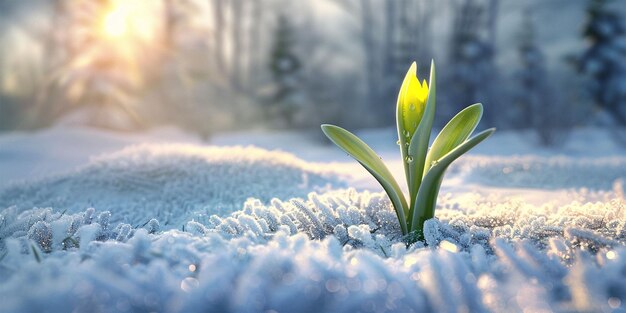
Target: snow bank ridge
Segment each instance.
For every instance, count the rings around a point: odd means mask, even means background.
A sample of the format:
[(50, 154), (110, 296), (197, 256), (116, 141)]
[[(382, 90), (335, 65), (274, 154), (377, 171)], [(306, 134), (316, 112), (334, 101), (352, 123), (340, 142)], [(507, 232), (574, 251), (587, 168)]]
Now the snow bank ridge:
[(460, 173), (467, 182), (477, 182), (488, 186), (541, 188), (548, 189), (573, 188), (611, 189), (614, 182), (619, 179), (626, 180), (626, 158), (620, 157), (590, 158), (550, 157), (524, 156), (498, 157), (466, 156), (455, 163), (451, 168), (451, 173)]
[(16, 206), (19, 212), (37, 207), (41, 208), (50, 207), (58, 211), (66, 210), (70, 213), (80, 212), (89, 207), (112, 211), (112, 221), (122, 221), (137, 226), (147, 222), (146, 217), (153, 217), (159, 220), (164, 228), (180, 228), (184, 222), (194, 217), (225, 214), (238, 210), (249, 196), (266, 202), (275, 197), (286, 199), (293, 197), (301, 197), (313, 190), (323, 191), (329, 188), (344, 186), (343, 180), (336, 174), (305, 162), (287, 153), (250, 147), (201, 147), (190, 145), (139, 145), (108, 155), (94, 159), (91, 163), (75, 172), (38, 181), (19, 184), (0, 191), (0, 208)]

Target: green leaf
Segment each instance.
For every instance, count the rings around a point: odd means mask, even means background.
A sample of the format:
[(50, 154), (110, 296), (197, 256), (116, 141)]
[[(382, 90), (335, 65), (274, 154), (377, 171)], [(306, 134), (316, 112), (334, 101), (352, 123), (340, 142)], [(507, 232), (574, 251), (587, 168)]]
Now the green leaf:
[(478, 124), (482, 116), (483, 110), (482, 104), (478, 103), (465, 108), (461, 111), (450, 120), (437, 136), (432, 145), (426, 159), (423, 175), (424, 177), (430, 168), (432, 163), (436, 161), (465, 141), (472, 133)]
[(364, 168), (370, 172), (381, 185), (388, 195), (395, 209), (403, 234), (407, 234), (408, 227), (406, 223), (406, 217), (408, 213), (408, 206), (401, 189), (388, 169), (377, 154), (366, 144), (355, 135), (344, 129), (334, 125), (325, 124), (321, 126), (323, 132), (330, 140), (360, 163)]
[(495, 127), (484, 131), (469, 139), (453, 149), (433, 164), (423, 180), (422, 185), (418, 193), (414, 207), (411, 208), (410, 217), (410, 231), (418, 230), (421, 233), (424, 221), (434, 217), (434, 212), (438, 193), (445, 171), (452, 162), (491, 135), (495, 131)]
[[(428, 146), (435, 113), (436, 93), (436, 72), (434, 62), (431, 62), (431, 68), (429, 82), (429, 94), (427, 99), (425, 111), (418, 127), (410, 142), (407, 158), (404, 159), (405, 165), (408, 167), (409, 175), (410, 208), (412, 208), (422, 181), (422, 174), (424, 170), (424, 163), (428, 150)], [(411, 215), (409, 211), (409, 219)]]

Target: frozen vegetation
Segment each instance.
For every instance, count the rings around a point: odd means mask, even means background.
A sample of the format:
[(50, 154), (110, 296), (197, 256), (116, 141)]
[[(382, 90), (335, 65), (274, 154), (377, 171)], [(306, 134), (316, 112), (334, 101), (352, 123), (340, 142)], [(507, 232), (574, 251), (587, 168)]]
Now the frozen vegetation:
[[(435, 219), (425, 223), (425, 240), (406, 247), (388, 197), (376, 188), (349, 189), (362, 176), (346, 176), (342, 155), (328, 154), (324, 163), (307, 163), (288, 153), (255, 148), (152, 144), (136, 146), (103, 155), (69, 173), (23, 181), (3, 187), (0, 198), (0, 312), (478, 312), (626, 312), (626, 204), (624, 186), (626, 159), (616, 149), (611, 157), (594, 158), (535, 155), (507, 157), (474, 154), (463, 158), (449, 170), (440, 195)], [(283, 141), (292, 149), (306, 149), (305, 142)], [(531, 201), (539, 193), (543, 202)]]
[(311, 166), (287, 153), (273, 152), (251, 147), (210, 147), (206, 148), (190, 145), (141, 145), (130, 147), (118, 152), (95, 158), (88, 164), (68, 174), (55, 176), (37, 181), (13, 185), (0, 192), (0, 208), (16, 205), (18, 211), (35, 207), (52, 207), (74, 212), (90, 207), (113, 211), (113, 221), (123, 221), (136, 226), (149, 221), (145, 217), (156, 218), (168, 228), (179, 228), (187, 220), (213, 214), (229, 213), (239, 208), (248, 197), (255, 197), (267, 203), (272, 197), (285, 198), (305, 195), (312, 190), (343, 186), (338, 177), (315, 166)]

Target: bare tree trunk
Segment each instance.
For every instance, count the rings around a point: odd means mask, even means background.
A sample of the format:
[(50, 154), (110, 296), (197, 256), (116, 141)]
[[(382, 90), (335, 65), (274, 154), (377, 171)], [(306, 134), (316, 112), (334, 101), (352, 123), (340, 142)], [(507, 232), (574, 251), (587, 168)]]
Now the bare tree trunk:
[(396, 18), (399, 22), (399, 35), (394, 50), (397, 54), (395, 61), (396, 76), (402, 77), (403, 72), (408, 68), (410, 62), (415, 61), (417, 48), (416, 41), (419, 37), (421, 30), (416, 27), (411, 17), (415, 15), (411, 13), (411, 5), (410, 0), (400, 0), (400, 9)]
[(380, 95), (379, 91), (378, 66), (377, 58), (378, 56), (378, 50), (376, 46), (374, 28), (375, 30), (375, 22), (373, 12), (372, 4), (371, 0), (360, 0), (361, 5), (362, 39), (363, 50), (365, 57), (365, 66), (367, 90), (367, 99), (368, 105), (379, 117), (380, 115), (381, 109), (379, 105)]
[(225, 59), (224, 52), (225, 45), (224, 44), (225, 22), (224, 0), (213, 0), (214, 27), (215, 46), (214, 47), (214, 58), (217, 68), (222, 74), (226, 73)]
[(248, 26), (249, 30), (248, 47), (246, 74), (248, 81), (248, 88), (253, 90), (259, 79), (259, 64), (262, 56), (261, 49), (261, 45), (263, 30), (261, 26), (263, 19), (263, 13), (262, 0), (255, 0), (250, 2), (250, 22)]
[(166, 52), (166, 53), (170, 53), (171, 51), (174, 38), (174, 33), (176, 21), (174, 11), (174, 5), (171, 0), (164, 0), (163, 3), (163, 40)]
[(497, 26), (497, 21), (499, 4), (499, 0), (489, 0), (488, 13), (488, 40), (491, 46), (492, 52), (495, 53), (496, 46)]
[(393, 47), (395, 42), (396, 36), (396, 24), (397, 18), (396, 1), (385, 1), (385, 21), (384, 38), (385, 46), (383, 50), (383, 56), (384, 60), (382, 72), (383, 72), (383, 77), (388, 77), (394, 74), (395, 66), (394, 57), (393, 53), (394, 53)]
[(242, 30), (246, 19), (244, 13), (244, 0), (231, 0), (231, 25), (232, 55), (231, 80), (231, 84), (234, 90), (241, 90), (241, 73), (242, 65), (245, 53), (243, 49), (243, 34)]
[(417, 36), (416, 41), (417, 56), (422, 59), (422, 62), (426, 62), (428, 64), (433, 53), (432, 48), (433, 44), (432, 35), (432, 18), (434, 14), (434, 4), (430, 1), (420, 1), (417, 6), (419, 7), (417, 15), (419, 18), (417, 25), (418, 30), (416, 33)]
[(60, 57), (63, 53), (60, 48), (57, 32), (60, 28), (63, 18), (67, 17), (65, 4), (63, 0), (56, 0), (52, 2), (52, 15), (50, 23), (49, 31), (44, 33), (45, 38), (43, 45), (44, 51), (49, 54), (44, 63), (42, 73), (42, 77), (35, 88), (34, 103), (32, 110), (25, 123), (27, 128), (38, 127), (45, 117), (48, 123), (53, 122), (61, 116), (62, 112), (69, 110), (67, 103), (60, 103), (59, 99), (61, 92), (58, 88), (57, 82), (58, 76), (62, 68), (67, 66), (68, 60)]

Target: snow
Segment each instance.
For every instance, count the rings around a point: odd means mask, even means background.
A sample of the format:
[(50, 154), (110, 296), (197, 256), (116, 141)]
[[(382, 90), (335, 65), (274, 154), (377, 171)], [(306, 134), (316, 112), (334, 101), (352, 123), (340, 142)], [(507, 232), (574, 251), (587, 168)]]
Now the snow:
[(200, 143), (200, 141), (176, 129), (170, 128), (157, 129), (148, 133), (126, 133), (106, 131), (84, 127), (72, 127), (58, 126), (44, 131), (32, 132), (14, 132), (0, 135), (0, 188), (10, 181), (23, 180), (48, 176), (51, 174), (64, 173), (88, 162), (90, 157), (119, 150), (131, 144), (148, 143), (156, 142), (161, 143), (175, 142), (180, 143)]
[(239, 208), (247, 198), (254, 197), (266, 202), (273, 197), (285, 198), (303, 196), (311, 191), (343, 186), (338, 176), (306, 163), (286, 153), (273, 152), (251, 147), (200, 147), (192, 145), (142, 145), (134, 146), (103, 156), (94, 158), (87, 165), (67, 174), (58, 175), (32, 182), (12, 185), (0, 192), (0, 207), (16, 206), (20, 210), (36, 207), (62, 208), (68, 212), (76, 212), (88, 207), (105, 208), (113, 212), (112, 221), (124, 221), (136, 226), (145, 223), (151, 218), (156, 218), (169, 227), (177, 228), (190, 219), (231, 212)]
[[(626, 200), (624, 194), (626, 153), (606, 140), (606, 133), (593, 129), (577, 129), (560, 148), (536, 148), (531, 133), (498, 133), (450, 168), (440, 192), (436, 218), (426, 222), (424, 240), (406, 247), (389, 200), (367, 173), (334, 147), (325, 144), (309, 134), (258, 132), (219, 134), (207, 144), (172, 129), (130, 135), (79, 128), (56, 128), (32, 134), (6, 134), (0, 140), (0, 214), (0, 312), (342, 312), (500, 312), (505, 311), (626, 312)], [(378, 151), (398, 178), (403, 176), (392, 129), (361, 131), (360, 135)], [(28, 171), (31, 163), (40, 170)]]

